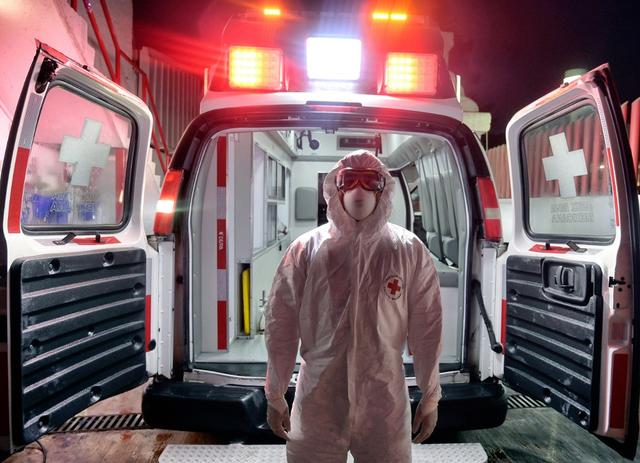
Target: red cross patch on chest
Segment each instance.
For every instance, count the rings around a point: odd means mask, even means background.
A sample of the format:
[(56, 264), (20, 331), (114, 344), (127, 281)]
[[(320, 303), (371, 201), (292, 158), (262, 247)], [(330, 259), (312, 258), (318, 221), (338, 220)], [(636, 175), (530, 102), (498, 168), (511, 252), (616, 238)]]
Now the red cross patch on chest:
[(401, 276), (394, 275), (387, 278), (384, 284), (384, 289), (385, 293), (390, 299), (395, 300), (401, 296), (404, 289), (404, 284)]

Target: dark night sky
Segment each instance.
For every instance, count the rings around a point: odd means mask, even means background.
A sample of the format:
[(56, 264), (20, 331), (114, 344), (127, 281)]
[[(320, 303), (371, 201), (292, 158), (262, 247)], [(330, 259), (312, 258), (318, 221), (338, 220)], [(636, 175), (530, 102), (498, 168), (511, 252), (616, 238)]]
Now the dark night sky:
[[(442, 30), (454, 32), (455, 45), (450, 56), (450, 70), (461, 75), (465, 93), (479, 104), (480, 110), (491, 112), (493, 117), (490, 145), (502, 143), (507, 122), (517, 110), (561, 84), (565, 70), (576, 67), (591, 69), (605, 62), (610, 63), (622, 102), (640, 97), (640, 2), (631, 0), (610, 2), (599, 1), (507, 0), (433, 0), (428, 2), (415, 2), (406, 10), (427, 14), (439, 24)], [(135, 0), (134, 15), (136, 46), (150, 45), (176, 57), (187, 66), (202, 70), (216, 52), (220, 30), (229, 14), (243, 9), (252, 2), (197, 0), (170, 1), (166, 0)], [(357, 11), (364, 3), (348, 0), (328, 0), (320, 2), (304, 2), (304, 9), (334, 9)], [(391, 0), (384, 5), (399, 4)]]

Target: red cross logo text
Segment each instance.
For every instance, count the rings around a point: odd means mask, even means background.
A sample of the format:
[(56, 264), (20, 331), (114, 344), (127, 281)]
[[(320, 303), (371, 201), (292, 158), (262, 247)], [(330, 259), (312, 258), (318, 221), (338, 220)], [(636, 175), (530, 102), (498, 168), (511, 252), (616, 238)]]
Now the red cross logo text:
[(394, 300), (397, 299), (401, 296), (403, 284), (402, 279), (398, 276), (392, 276), (387, 279), (385, 285), (385, 292), (387, 296)]

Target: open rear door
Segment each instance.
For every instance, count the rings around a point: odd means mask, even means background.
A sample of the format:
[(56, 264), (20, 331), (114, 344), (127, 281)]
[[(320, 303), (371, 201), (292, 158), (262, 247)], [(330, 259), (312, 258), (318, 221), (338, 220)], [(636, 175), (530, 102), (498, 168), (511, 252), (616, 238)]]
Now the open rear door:
[(542, 400), (628, 458), (634, 458), (638, 436), (638, 342), (633, 333), (638, 333), (640, 284), (639, 215), (635, 173), (624, 124), (608, 67), (604, 65), (529, 105), (514, 116), (507, 129), (507, 136), (514, 202), (514, 235), (508, 251), (506, 275), (506, 344), (504, 379), (513, 389)]
[(141, 213), (144, 168), (151, 130), (151, 116), (143, 102), (113, 83), (94, 74), (41, 43), (17, 107), (2, 167), (0, 189), (3, 231), (0, 240), (1, 290), (0, 323), (0, 449), (13, 452), (93, 403), (143, 383), (148, 375), (145, 360), (149, 334), (144, 328), (148, 319), (146, 242)]

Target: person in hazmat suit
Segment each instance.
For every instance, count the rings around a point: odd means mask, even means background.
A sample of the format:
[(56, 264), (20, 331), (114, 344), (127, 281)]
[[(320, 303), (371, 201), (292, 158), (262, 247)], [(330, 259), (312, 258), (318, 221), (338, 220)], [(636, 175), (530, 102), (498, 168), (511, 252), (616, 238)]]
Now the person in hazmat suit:
[[(426, 247), (412, 232), (389, 222), (395, 181), (381, 161), (368, 151), (360, 150), (343, 157), (325, 178), (323, 186), (329, 222), (298, 237), (287, 249), (276, 272), (265, 313), (265, 339), (268, 355), (265, 391), (267, 402), (267, 420), (274, 433), (286, 440), (287, 462), (292, 463), (346, 462), (348, 450), (359, 463), (411, 463), (411, 433), (419, 433), (412, 441), (420, 444), (433, 432), (437, 419), (437, 407), (441, 394), (439, 378), (442, 314), (439, 285), (434, 263)], [(402, 357), (405, 340), (413, 356), (416, 380), (422, 394), (412, 426), (410, 405)], [(301, 361), (291, 413), (284, 397), (293, 373), (299, 344)]]

